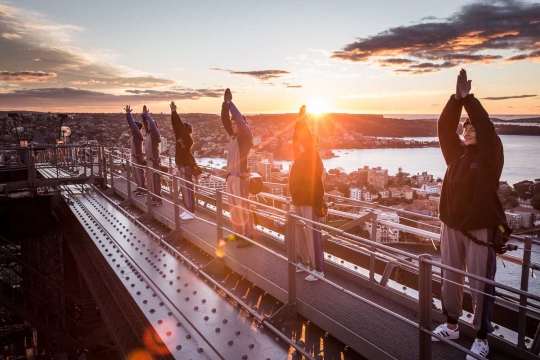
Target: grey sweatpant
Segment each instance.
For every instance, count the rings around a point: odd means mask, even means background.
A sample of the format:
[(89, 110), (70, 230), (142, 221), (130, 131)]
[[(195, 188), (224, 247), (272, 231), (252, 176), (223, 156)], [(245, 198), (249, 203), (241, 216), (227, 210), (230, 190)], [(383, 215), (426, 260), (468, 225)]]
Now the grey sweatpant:
[[(443, 264), (489, 279), (494, 280), (496, 268), (496, 253), (492, 247), (484, 246), (475, 243), (464, 235), (458, 230), (451, 229), (443, 223), (441, 227), (441, 252)], [(469, 279), (474, 314), (473, 327), (483, 336), (494, 331), (491, 322), (491, 313), (493, 301), (493, 296), (484, 296), (484, 293), (494, 295), (494, 287), (473, 279)], [(463, 315), (462, 307), (464, 276), (448, 270), (443, 269), (442, 274), (443, 279), (442, 288), (442, 302), (443, 312), (447, 317), (449, 323), (457, 323), (457, 319)], [(483, 242), (487, 242), (488, 236), (492, 236), (492, 231), (486, 228), (467, 232)]]
[[(253, 222), (249, 203), (235, 197), (229, 196), (229, 208), (232, 226), (234, 231), (247, 237), (253, 237)], [(249, 199), (249, 179), (236, 176), (228, 176), (226, 184), (226, 190), (227, 192), (246, 199)]]
[[(322, 241), (321, 226), (306, 222), (305, 227), (295, 226), (295, 236), (298, 252), (298, 260), (311, 268), (323, 273), (324, 255)], [(306, 206), (294, 205), (293, 208), (295, 215), (296, 215), (318, 222), (320, 221), (312, 206)]]

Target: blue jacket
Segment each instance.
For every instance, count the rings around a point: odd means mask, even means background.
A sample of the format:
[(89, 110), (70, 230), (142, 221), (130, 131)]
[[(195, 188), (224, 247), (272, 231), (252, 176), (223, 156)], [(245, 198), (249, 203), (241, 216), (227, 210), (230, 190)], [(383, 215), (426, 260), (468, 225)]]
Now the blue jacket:
[(137, 126), (131, 114), (132, 113), (126, 113), (127, 120), (130, 127), (132, 131), (133, 139), (136, 150), (136, 154), (134, 155), (140, 155), (144, 154), (143, 148), (143, 144), (144, 138), (140, 130)]

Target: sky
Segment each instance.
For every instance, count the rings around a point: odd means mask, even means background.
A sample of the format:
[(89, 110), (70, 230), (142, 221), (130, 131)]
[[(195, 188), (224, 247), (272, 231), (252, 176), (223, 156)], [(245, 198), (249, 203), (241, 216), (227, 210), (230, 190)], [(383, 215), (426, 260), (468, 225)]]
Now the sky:
[(296, 112), (305, 103), (309, 112), (336, 112), (376, 114), (439, 114), (454, 89), (459, 68), (467, 69), (474, 93), (490, 114), (540, 114), (540, 3), (529, 1), (449, 1), (429, 0), (397, 1), (327, 0), (257, 2), (245, 0), (226, 1), (134, 0), (127, 2), (104, 0), (81, 1), (77, 0), (0, 0), (0, 110), (16, 110), (66, 112), (121, 112), (128, 103), (138, 112), (145, 103), (152, 112), (169, 112), (169, 103), (174, 100), (182, 113), (220, 113), (224, 88), (231, 88), (235, 104), (244, 114)]

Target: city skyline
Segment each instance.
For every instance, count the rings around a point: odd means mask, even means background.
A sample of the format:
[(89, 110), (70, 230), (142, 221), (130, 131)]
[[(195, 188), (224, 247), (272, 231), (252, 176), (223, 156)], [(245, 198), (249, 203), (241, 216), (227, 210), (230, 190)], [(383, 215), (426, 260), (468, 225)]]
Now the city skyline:
[(128, 7), (100, 0), (90, 5), (79, 1), (46, 3), (35, 0), (0, 1), (0, 110), (18, 110), (68, 112), (120, 112), (127, 103), (137, 110), (145, 104), (154, 112), (169, 112), (168, 103), (173, 100), (178, 104), (180, 112), (218, 113), (224, 88), (230, 87), (239, 108), (246, 114), (296, 112), (301, 104), (306, 104), (309, 112), (331, 112), (397, 114), (438, 114), (453, 90), (459, 67), (467, 68), (474, 90), (490, 114), (540, 115), (540, 99), (537, 85), (540, 81), (540, 4), (528, 1), (469, 2), (415, 1), (404, 4), (395, 0), (377, 4), (366, 1), (342, 1), (330, 4), (322, 1), (289, 3), (284, 1), (255, 5), (246, 1), (195, 3), (164, 1), (157, 5), (135, 0)]

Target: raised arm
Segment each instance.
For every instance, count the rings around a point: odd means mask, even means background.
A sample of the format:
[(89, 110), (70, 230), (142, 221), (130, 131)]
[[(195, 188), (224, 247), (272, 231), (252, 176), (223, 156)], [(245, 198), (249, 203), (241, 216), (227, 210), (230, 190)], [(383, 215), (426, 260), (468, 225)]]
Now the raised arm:
[(126, 105), (125, 109), (126, 113), (126, 117), (129, 125), (133, 132), (134, 136), (142, 140), (143, 136), (140, 130), (137, 126), (131, 114), (132, 110), (130, 107), (130, 105)]
[(231, 122), (229, 115), (229, 111), (226, 102), (223, 102), (222, 107), (221, 114), (221, 118), (224, 129), (225, 129), (229, 136), (233, 136), (233, 132)]
[(462, 110), (462, 98), (460, 94), (459, 87), (466, 79), (466, 74), (464, 70), (461, 70), (457, 78), (456, 87), (456, 93), (450, 97), (438, 120), (437, 129), (440, 146), (447, 165), (449, 165), (456, 156), (460, 156), (462, 154), (463, 150), (459, 136), (457, 132)]
[(182, 139), (184, 141), (184, 145), (188, 143), (190, 139), (189, 133), (181, 119), (176, 110), (177, 108), (173, 100), (170, 105), (171, 109), (171, 123), (175, 136), (176, 140)]
[(233, 118), (232, 121), (234, 121), (237, 123), (238, 127), (239, 136), (240, 136), (248, 138), (253, 138), (252, 133), (249, 127), (244, 118), (236, 107), (232, 101), (227, 104), (227, 108), (228, 108)]
[(296, 122), (293, 132), (293, 151), (296, 160), (303, 152), (307, 151), (311, 144), (312, 134), (306, 121), (306, 108), (304, 104), (300, 110), (298, 119)]
[(156, 125), (154, 120), (153, 120), (149, 114), (149, 108), (148, 110), (145, 104), (143, 107), (143, 119), (145, 119), (148, 123), (149, 126), (153, 133), (154, 134), (159, 138), (161, 138), (160, 132)]

